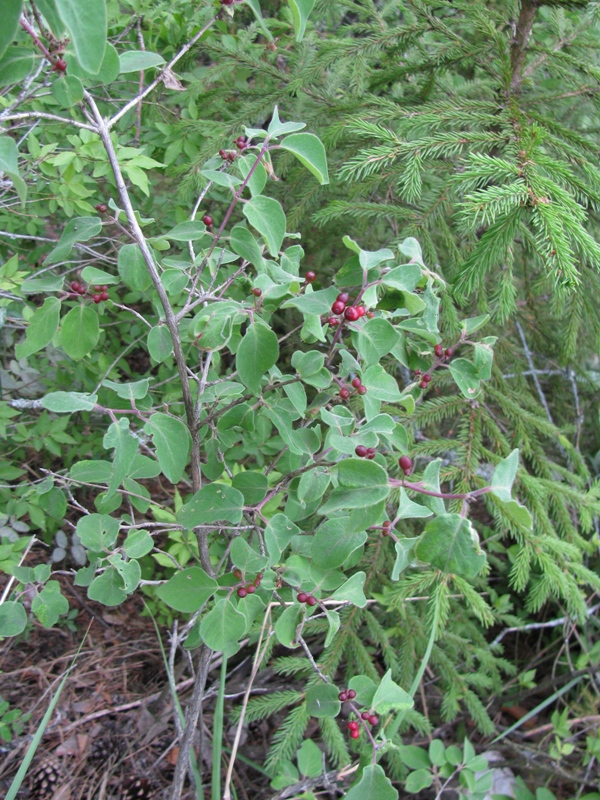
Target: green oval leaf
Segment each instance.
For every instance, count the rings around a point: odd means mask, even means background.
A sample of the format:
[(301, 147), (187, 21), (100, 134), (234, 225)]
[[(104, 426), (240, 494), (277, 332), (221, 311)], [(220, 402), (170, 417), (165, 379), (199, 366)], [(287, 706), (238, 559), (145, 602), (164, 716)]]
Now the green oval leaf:
[(0, 56), (2, 56), (11, 42), (16, 37), (19, 26), (19, 21), (23, 4), (23, 0), (3, 0), (2, 7), (2, 24), (0, 24)]
[(306, 691), (306, 698), (307, 710), (310, 715), (319, 718), (330, 717), (334, 717), (339, 714), (341, 707), (341, 703), (338, 696), (338, 689), (333, 684), (319, 684)]
[(27, 623), (27, 614), (22, 604), (16, 601), (6, 601), (0, 605), (0, 636), (3, 637), (15, 636), (23, 632)]
[(181, 419), (169, 416), (160, 412), (155, 412), (150, 418), (144, 427), (144, 431), (152, 436), (158, 460), (163, 474), (174, 484), (179, 482), (183, 476), (191, 448), (191, 436), (187, 427)]
[(157, 596), (170, 607), (183, 613), (194, 613), (211, 597), (218, 588), (218, 583), (199, 567), (192, 567), (176, 573), (163, 585), (156, 589)]
[(57, 298), (49, 297), (44, 302), (42, 306), (38, 308), (31, 318), (27, 329), (25, 342), (21, 342), (16, 345), (15, 351), (18, 359), (25, 358), (41, 349), (50, 343), (57, 331), (60, 319), (61, 302)]
[(100, 70), (103, 61), (107, 40), (107, 23), (106, 0), (55, 0), (58, 13), (69, 33), (80, 64), (87, 71), (96, 75)]
[(214, 523), (220, 521), (228, 521), (236, 524), (241, 521), (243, 512), (244, 498), (241, 492), (225, 484), (215, 482), (208, 485), (196, 492), (192, 499), (181, 508), (177, 515), (177, 519), (180, 524), (190, 529), (199, 525)]
[(261, 235), (265, 241), (270, 254), (275, 257), (279, 254), (286, 231), (286, 218), (281, 204), (274, 199), (261, 195), (257, 195), (243, 205), (243, 212), (249, 222)]
[(132, 289), (143, 292), (147, 290), (152, 284), (152, 279), (148, 271), (142, 252), (137, 244), (126, 244), (121, 247), (118, 256), (118, 271), (124, 283)]
[(81, 304), (72, 309), (62, 320), (60, 338), (62, 347), (67, 355), (76, 360), (84, 358), (97, 344), (100, 334), (98, 315), (91, 307)]
[(252, 393), (258, 395), (261, 389), (261, 381), (264, 375), (277, 361), (279, 354), (279, 347), (276, 335), (271, 329), (259, 323), (249, 325), (236, 353), (236, 367), (239, 377)]
[(286, 137), (281, 141), (280, 147), (294, 154), (298, 159), (318, 180), (321, 185), (329, 184), (326, 154), (325, 149), (320, 139), (315, 135), (311, 133), (297, 133)]
[(397, 800), (398, 796), (397, 790), (392, 786), (391, 781), (387, 778), (383, 769), (379, 764), (371, 764), (364, 768), (360, 781), (352, 787), (345, 797), (345, 800)]
[(157, 67), (165, 63), (164, 58), (155, 52), (131, 50), (120, 54), (119, 59), (119, 73), (139, 72), (150, 68)]
[(69, 221), (64, 230), (57, 245), (47, 256), (44, 262), (46, 265), (55, 263), (65, 260), (76, 243), (86, 241), (97, 235), (102, 229), (101, 221), (96, 217), (79, 217)]

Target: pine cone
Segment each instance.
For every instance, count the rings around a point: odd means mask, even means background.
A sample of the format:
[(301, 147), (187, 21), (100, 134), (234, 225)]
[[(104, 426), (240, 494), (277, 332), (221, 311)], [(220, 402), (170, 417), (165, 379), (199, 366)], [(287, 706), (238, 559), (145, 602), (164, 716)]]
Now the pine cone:
[(60, 764), (54, 757), (43, 761), (33, 774), (31, 785), (30, 794), (31, 800), (47, 800), (53, 796), (58, 786), (59, 781), (61, 777)]
[(130, 777), (125, 780), (121, 786), (120, 800), (150, 800), (152, 792), (152, 788), (150, 783), (146, 778)]

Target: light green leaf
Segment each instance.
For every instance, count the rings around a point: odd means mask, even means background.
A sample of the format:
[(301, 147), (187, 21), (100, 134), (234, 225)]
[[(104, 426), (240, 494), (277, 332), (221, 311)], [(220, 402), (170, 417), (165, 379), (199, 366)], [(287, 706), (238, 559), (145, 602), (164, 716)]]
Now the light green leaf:
[(103, 385), (116, 392), (120, 398), (132, 401), (142, 399), (147, 395), (149, 387), (149, 379), (145, 378), (135, 382), (121, 383), (105, 379)]
[(236, 225), (231, 231), (230, 240), (230, 245), (233, 251), (249, 262), (253, 264), (260, 273), (264, 270), (264, 261), (261, 249), (256, 239), (248, 229), (240, 225)]
[(268, 558), (262, 555), (256, 550), (252, 548), (242, 536), (238, 536), (233, 541), (230, 552), (230, 557), (233, 564), (244, 572), (255, 573), (265, 570), (269, 564)]
[(402, 711), (412, 708), (414, 704), (413, 700), (408, 693), (392, 680), (390, 668), (383, 677), (376, 691), (372, 701), (372, 706), (375, 711), (380, 714), (386, 714), (391, 711)]
[(490, 314), (485, 314), (477, 317), (466, 319), (461, 321), (461, 328), (468, 337), (484, 326), (490, 319)]
[(526, 507), (514, 500), (502, 504), (502, 509), (505, 514), (519, 526), (529, 530), (533, 530), (533, 521), (530, 513)]
[(144, 431), (152, 436), (161, 470), (168, 480), (175, 484), (179, 482), (183, 476), (191, 448), (191, 436), (187, 427), (180, 418), (168, 416), (160, 412), (155, 412), (150, 418), (144, 427)]
[(123, 581), (125, 594), (131, 594), (137, 587), (141, 578), (141, 568), (137, 560), (124, 560), (120, 553), (113, 553), (107, 559), (117, 570)]
[(152, 279), (146, 265), (142, 252), (137, 244), (126, 244), (121, 247), (118, 254), (118, 271), (124, 283), (132, 289), (143, 292), (147, 290), (152, 284)]
[(76, 532), (83, 546), (94, 552), (99, 553), (106, 549), (110, 549), (115, 543), (117, 539), (119, 531), (119, 520), (112, 517), (107, 514), (100, 514), (94, 513), (82, 517), (77, 521)]
[(312, 555), (313, 561), (318, 567), (325, 569), (331, 569), (341, 566), (352, 553), (366, 541), (367, 537), (366, 531), (360, 531), (350, 534), (346, 533), (347, 518), (334, 518), (326, 521), (318, 528), (314, 535)]
[(418, 538), (405, 538), (398, 540), (395, 544), (395, 549), (397, 554), (391, 576), (392, 581), (399, 581), (400, 574), (408, 567), (415, 557), (414, 551)]
[(82, 360), (96, 345), (100, 336), (98, 314), (89, 306), (81, 304), (70, 310), (62, 320), (60, 338), (61, 345), (66, 354), (74, 360)]
[(421, 270), (418, 265), (409, 263), (405, 265), (391, 269), (391, 270), (383, 275), (381, 279), (383, 284), (392, 288), (405, 292), (412, 293), (421, 280), (422, 276)]
[(0, 87), (12, 84), (18, 84), (33, 70), (34, 61), (33, 49), (22, 47), (12, 46), (0, 60)]
[(306, 700), (307, 710), (310, 715), (318, 718), (333, 717), (338, 715), (341, 708), (341, 703), (338, 697), (338, 689), (334, 685), (321, 683), (309, 689), (306, 693)]
[(41, 398), (40, 403), (46, 409), (55, 413), (71, 413), (79, 411), (92, 411), (97, 402), (97, 395), (91, 395), (75, 392), (64, 392), (60, 391), (50, 393)]
[(268, 477), (261, 472), (250, 470), (246, 470), (235, 475), (232, 481), (232, 486), (238, 490), (243, 494), (245, 505), (255, 505), (261, 502), (266, 495), (268, 490)]
[(258, 23), (267, 39), (272, 42), (274, 37), (265, 23), (263, 18), (258, 0), (244, 0), (247, 4), (252, 10)]
[(464, 358), (456, 358), (449, 365), (449, 369), (457, 385), (465, 397), (469, 399), (473, 399), (479, 394), (481, 389), (479, 372), (472, 362)]
[(325, 515), (337, 510), (343, 510), (351, 508), (363, 508), (374, 505), (387, 498), (390, 490), (387, 473), (383, 468), (374, 462), (355, 458), (350, 458), (340, 462), (338, 466), (338, 475), (339, 487), (333, 491), (329, 498), (318, 512)]
[(77, 76), (64, 74), (56, 79), (52, 86), (52, 93), (60, 108), (70, 108), (83, 100), (84, 92), (83, 84)]
[(97, 284), (101, 285), (118, 284), (120, 281), (117, 276), (91, 266), (87, 266), (82, 270), (81, 275), (83, 280), (92, 285)]
[(317, 777), (322, 773), (323, 767), (323, 753), (312, 739), (305, 739), (297, 752), (297, 760), (299, 769), (302, 774), (308, 777)]
[(165, 63), (164, 57), (156, 53), (148, 51), (131, 50), (120, 54), (119, 59), (119, 71), (122, 75), (124, 73), (137, 72), (159, 66)]
[(195, 613), (213, 595), (218, 588), (217, 582), (199, 567), (192, 567), (175, 573), (166, 583), (156, 589), (157, 596), (170, 607), (182, 613)]
[(249, 325), (236, 353), (236, 367), (239, 377), (252, 393), (258, 395), (261, 390), (261, 380), (264, 375), (277, 361), (279, 354), (279, 348), (277, 338), (274, 332), (263, 324), (255, 322)]
[(282, 308), (297, 308), (301, 313), (306, 314), (320, 315), (330, 313), (331, 307), (339, 292), (336, 287), (332, 286), (325, 289), (314, 291), (307, 289), (304, 294), (291, 298), (283, 303)]
[(416, 555), (422, 561), (430, 564), (447, 573), (455, 573), (466, 578), (474, 578), (483, 568), (486, 562), (486, 558), (479, 545), (479, 537), (468, 519), (462, 517), (458, 514), (446, 514), (437, 517), (428, 523), (416, 546)]
[(309, 171), (315, 175), (321, 185), (328, 184), (329, 182), (325, 149), (321, 141), (316, 135), (309, 133), (297, 133), (286, 137), (280, 142), (280, 147), (294, 154), (298, 159)]
[(58, 37), (65, 31), (65, 27), (57, 12), (56, 5), (56, 0), (36, 0), (36, 5), (38, 9), (42, 14), (52, 30)]
[(89, 599), (97, 601), (107, 606), (112, 607), (119, 605), (126, 600), (127, 595), (123, 578), (117, 569), (111, 565), (101, 574), (93, 580), (88, 589), (88, 595)]
[(363, 608), (366, 606), (367, 602), (363, 589), (366, 578), (365, 572), (358, 572), (353, 575), (338, 588), (331, 597), (332, 600), (339, 601), (347, 601), (356, 606)]
[(22, 604), (16, 601), (6, 601), (0, 605), (0, 637), (7, 637), (19, 635), (25, 628), (27, 624), (27, 614)]
[(55, 0), (58, 13), (69, 33), (80, 64), (87, 71), (94, 74), (99, 73), (103, 60), (107, 41), (107, 25), (106, 4), (105, 0)]
[(119, 487), (124, 479), (128, 475), (139, 446), (139, 440), (129, 432), (129, 419), (122, 418), (110, 425), (108, 430), (103, 439), (103, 445), (105, 449), (114, 449), (113, 464), (113, 473), (104, 499), (107, 500)]
[(102, 460), (85, 460), (74, 463), (69, 472), (69, 476), (74, 480), (89, 483), (108, 483), (112, 474), (112, 463)]
[(271, 518), (265, 530), (264, 535), (266, 549), (269, 554), (271, 559), (271, 563), (277, 563), (286, 548), (294, 536), (300, 534), (300, 530), (286, 515), (278, 513)]
[(51, 580), (47, 582), (42, 590), (36, 594), (32, 601), (32, 611), (45, 628), (51, 628), (56, 624), (60, 616), (67, 614), (69, 610), (69, 604), (67, 600), (61, 593), (58, 581)]
[(345, 800), (398, 800), (398, 791), (392, 786), (391, 781), (387, 777), (382, 767), (378, 764), (370, 764), (364, 768), (359, 782), (355, 784), (345, 796)]
[(412, 261), (416, 262), (422, 265), (424, 264), (422, 255), (422, 251), (418, 240), (413, 237), (409, 237), (400, 244), (398, 248), (401, 253), (406, 256)]
[(397, 381), (393, 376), (386, 372), (380, 364), (374, 364), (364, 371), (362, 377), (362, 382), (367, 388), (368, 394), (371, 399), (387, 402), (399, 402), (401, 395)]
[(181, 223), (177, 225), (168, 232), (163, 235), (167, 238), (176, 241), (183, 241), (198, 240), (206, 235), (206, 227), (204, 223), (198, 220), (194, 220)]
[[(280, 121), (277, 104), (275, 105), (270, 123), (267, 131), (270, 138), (276, 138), (282, 135), (292, 133), (301, 130), (306, 127), (306, 123), (301, 123), (291, 122), (283, 123)], [(264, 130), (260, 132), (264, 134)]]
[(302, 41), (305, 31), (308, 18), (315, 4), (315, 0), (289, 0), (296, 36), (296, 41)]
[(491, 482), (491, 490), (494, 495), (504, 502), (510, 502), (512, 499), (511, 492), (518, 468), (519, 460), (519, 449), (514, 449), (509, 456), (502, 460), (496, 467), (493, 474)]
[(123, 550), (129, 558), (141, 558), (149, 553), (153, 549), (154, 543), (152, 536), (146, 531), (141, 529), (130, 530), (123, 544)]
[(3, 0), (2, 7), (2, 22), (0, 25), (0, 58), (4, 53), (16, 36), (19, 28), (19, 21), (23, 4), (23, 0)]
[(0, 172), (4, 172), (11, 179), (23, 205), (25, 203), (27, 192), (27, 188), (25, 183), (19, 174), (18, 165), (18, 152), (16, 142), (10, 136), (0, 136)]
[(190, 529), (203, 524), (209, 524), (225, 520), (236, 524), (240, 522), (242, 518), (244, 499), (241, 492), (225, 484), (215, 482), (205, 486), (195, 493), (191, 500), (182, 507), (177, 515), (177, 519), (180, 524)]
[(79, 217), (68, 221), (57, 245), (47, 256), (44, 262), (46, 265), (64, 261), (70, 253), (74, 245), (79, 242), (87, 241), (99, 234), (102, 229), (101, 221), (96, 217)]
[(58, 328), (60, 317), (61, 301), (54, 297), (47, 297), (40, 308), (36, 310), (30, 320), (26, 332), (25, 342), (19, 342), (16, 346), (15, 351), (18, 359), (25, 358), (48, 345), (52, 340)]
[(202, 641), (211, 649), (229, 655), (235, 652), (238, 648), (238, 641), (243, 635), (246, 629), (246, 618), (236, 609), (230, 599), (225, 599), (218, 600), (213, 609), (202, 619), (199, 630)]
[(433, 782), (433, 775), (430, 769), (420, 769), (413, 772), (408, 775), (405, 784), (405, 790), (412, 794), (416, 794), (422, 791), (422, 790), (431, 786)]
[(170, 333), (166, 326), (154, 326), (149, 332), (147, 342), (149, 352), (152, 359), (160, 363), (168, 358), (173, 351), (173, 345)]
[(277, 639), (284, 647), (292, 649), (298, 646), (297, 638), (298, 626), (302, 618), (302, 609), (300, 605), (295, 604), (285, 609), (275, 624), (274, 629)]
[[(430, 508), (415, 502), (409, 498), (403, 487), (400, 491), (400, 500), (396, 516), (401, 519), (423, 518), (431, 516), (433, 512)], [(445, 506), (443, 512), (445, 512)]]
[(325, 647), (328, 648), (333, 641), (341, 625), (341, 620), (338, 612), (326, 609), (325, 612), (329, 625), (329, 627), (325, 641)]
[(273, 199), (259, 194), (243, 205), (243, 212), (251, 225), (261, 234), (271, 255), (277, 257), (286, 233), (286, 218), (281, 204)]
[(378, 363), (381, 358), (389, 353), (399, 340), (399, 334), (390, 323), (382, 318), (374, 318), (368, 320), (360, 329), (357, 336), (357, 350), (365, 361), (366, 366)]
[[(254, 166), (252, 174), (249, 179), (247, 185), (252, 196), (261, 194), (264, 189), (268, 178), (266, 170), (262, 163), (256, 164), (257, 159), (257, 155), (242, 156), (236, 159), (236, 165), (242, 176), (245, 180)], [(217, 173), (222, 176), (225, 173)]]
[(100, 70), (96, 72), (92, 72), (85, 70), (72, 52), (67, 51), (65, 54), (65, 59), (67, 63), (67, 73), (97, 85), (108, 85), (118, 78), (120, 66), (119, 61), (119, 56), (114, 46), (109, 42), (107, 42)]

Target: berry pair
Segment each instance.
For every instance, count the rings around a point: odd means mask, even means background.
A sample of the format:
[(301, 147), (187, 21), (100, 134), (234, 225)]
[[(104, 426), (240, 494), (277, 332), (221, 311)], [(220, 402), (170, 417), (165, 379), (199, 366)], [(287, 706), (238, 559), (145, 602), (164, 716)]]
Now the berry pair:
[(228, 161), (232, 162), (234, 161), (236, 157), (236, 153), (233, 151), (228, 151), (223, 149), (219, 149), (219, 154), (223, 161)]
[(360, 730), (359, 723), (354, 720), (348, 722), (347, 727), (348, 728), (350, 737), (354, 739), (358, 739), (360, 735)]
[(380, 722), (377, 716), (371, 712), (366, 711), (361, 713), (361, 719), (363, 720), (372, 726), (375, 726)]
[[(237, 589), (237, 593), (238, 597), (243, 598), (250, 594), (254, 594), (261, 583), (263, 577), (263, 573), (258, 572), (253, 582), (249, 583), (245, 586), (241, 586)], [(234, 576), (239, 579), (242, 578), (242, 574), (240, 570), (234, 570)]]
[(349, 700), (352, 700), (356, 698), (356, 691), (352, 689), (346, 689), (348, 690), (343, 690), (339, 692), (338, 698), (341, 702), (345, 702)]
[(297, 598), (300, 603), (304, 603), (313, 608), (318, 602), (316, 598), (312, 595), (304, 592), (299, 592)]
[(100, 203), (95, 206), (95, 209), (100, 213), (106, 213), (108, 210), (108, 206), (104, 203)]
[(248, 144), (248, 143), (244, 136), (240, 135), (234, 142), (235, 146), (240, 150), (242, 150), (246, 148)]
[(370, 460), (374, 459), (376, 452), (376, 448), (368, 448), (362, 445), (358, 445), (355, 449), (355, 453), (358, 457), (362, 458), (366, 458)]
[[(367, 388), (362, 384), (358, 378), (356, 378), (351, 382), (356, 391), (360, 395), (365, 395), (367, 392)], [(348, 400), (351, 394), (349, 389), (345, 386), (340, 389), (339, 393), (339, 397), (344, 400)]]
[(429, 383), (431, 380), (431, 376), (429, 373), (425, 373), (427, 374), (423, 375), (422, 379), (419, 384), (420, 388), (425, 389), (427, 388)]

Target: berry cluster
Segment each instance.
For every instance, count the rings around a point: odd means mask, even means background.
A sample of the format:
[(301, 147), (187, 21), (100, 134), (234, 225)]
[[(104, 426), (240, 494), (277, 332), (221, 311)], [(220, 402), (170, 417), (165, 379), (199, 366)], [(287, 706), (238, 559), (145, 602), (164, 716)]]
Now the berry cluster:
[(220, 149), (219, 152), (220, 157), (225, 161), (233, 162), (236, 157), (235, 151)]
[(316, 598), (312, 595), (304, 592), (299, 592), (297, 598), (300, 603), (304, 603), (311, 607), (315, 606), (318, 602)]
[(248, 145), (248, 141), (246, 140), (244, 136), (240, 135), (234, 142), (235, 146), (240, 150), (244, 150)]
[(207, 215), (204, 215), (202, 219), (203, 223), (208, 227), (206, 228), (211, 228), (213, 224), (213, 219), (210, 215), (206, 214)]
[(345, 702), (349, 700), (352, 700), (356, 698), (356, 691), (352, 689), (346, 689), (348, 690), (343, 690), (339, 693), (338, 698), (341, 702)]
[[(109, 299), (109, 295), (107, 291), (107, 285), (98, 285), (94, 286), (94, 293), (90, 292), (93, 302), (97, 304), (101, 302)], [(73, 280), (71, 287), (72, 292), (81, 296), (85, 295), (89, 292), (85, 285)]]
[[(360, 378), (356, 377), (350, 383), (359, 395), (364, 395), (367, 393), (367, 389), (362, 383)], [(339, 391), (339, 395), (343, 400), (347, 400), (351, 396), (351, 391), (347, 387), (343, 386)]]
[(391, 531), (392, 526), (392, 522), (389, 520), (385, 520), (382, 525), (382, 535), (385, 536), (389, 536)]
[[(254, 594), (261, 583), (263, 577), (263, 573), (258, 572), (253, 582), (251, 582), (245, 585), (241, 585), (237, 590), (238, 597), (243, 598), (250, 594)], [(241, 571), (236, 569), (233, 573), (236, 578), (240, 580), (243, 576)]]
[(355, 449), (355, 453), (358, 457), (365, 458), (370, 460), (374, 459), (376, 453), (376, 449), (372, 447), (368, 448), (362, 445), (358, 445)]
[[(444, 350), (443, 345), (438, 343), (434, 348), (434, 355), (442, 362), (450, 359), (454, 354), (454, 349), (450, 347), (445, 349)], [(427, 371), (424, 375), (418, 368), (415, 372), (415, 378), (420, 379), (419, 386), (422, 389), (427, 389), (428, 385), (431, 380), (431, 374)], [(438, 364), (434, 364), (431, 369), (437, 368)]]
[(412, 459), (406, 455), (400, 457), (398, 461), (399, 465), (405, 476), (407, 476), (412, 472), (413, 464)]
[(100, 213), (107, 213), (108, 210), (108, 206), (104, 203), (100, 203), (95, 206), (95, 209)]

